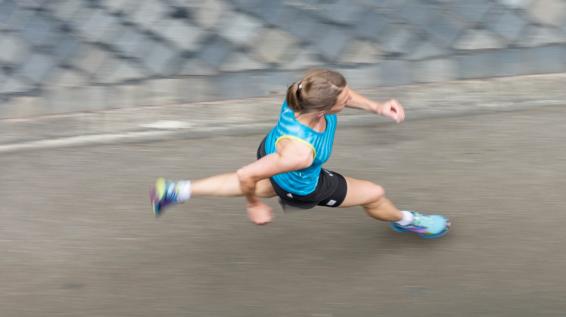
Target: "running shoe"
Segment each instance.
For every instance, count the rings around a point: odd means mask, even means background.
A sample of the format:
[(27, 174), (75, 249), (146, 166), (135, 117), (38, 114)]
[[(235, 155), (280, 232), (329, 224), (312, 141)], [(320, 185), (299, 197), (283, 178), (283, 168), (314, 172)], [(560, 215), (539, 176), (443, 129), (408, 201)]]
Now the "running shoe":
[(172, 181), (166, 180), (163, 178), (158, 178), (155, 183), (154, 187), (150, 191), (150, 198), (153, 208), (154, 215), (157, 217), (163, 213), (165, 207), (178, 202), (177, 196), (176, 183)]
[(445, 235), (448, 231), (451, 225), (451, 224), (446, 217), (439, 215), (426, 215), (416, 212), (411, 211), (414, 217), (412, 224), (407, 225), (403, 226), (395, 222), (391, 222), (390, 225), (393, 230), (397, 232), (411, 232), (416, 233), (419, 237), (430, 239), (439, 238)]

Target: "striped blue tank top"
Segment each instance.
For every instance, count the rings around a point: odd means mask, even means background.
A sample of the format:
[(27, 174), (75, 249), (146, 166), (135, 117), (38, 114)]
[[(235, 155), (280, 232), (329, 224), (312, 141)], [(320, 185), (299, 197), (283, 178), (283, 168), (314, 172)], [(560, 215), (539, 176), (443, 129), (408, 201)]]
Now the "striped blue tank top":
[(277, 184), (286, 191), (298, 195), (307, 195), (313, 192), (316, 188), (319, 176), (322, 166), (331, 156), (337, 122), (337, 118), (336, 114), (325, 114), (326, 126), (324, 132), (319, 132), (305, 125), (297, 120), (293, 111), (285, 101), (282, 106), (280, 116), (277, 124), (269, 133), (266, 138), (265, 145), (266, 154), (270, 154), (276, 152), (276, 145), (281, 139), (288, 138), (298, 140), (307, 144), (314, 150), (314, 160), (312, 165), (305, 169), (278, 174), (272, 177)]

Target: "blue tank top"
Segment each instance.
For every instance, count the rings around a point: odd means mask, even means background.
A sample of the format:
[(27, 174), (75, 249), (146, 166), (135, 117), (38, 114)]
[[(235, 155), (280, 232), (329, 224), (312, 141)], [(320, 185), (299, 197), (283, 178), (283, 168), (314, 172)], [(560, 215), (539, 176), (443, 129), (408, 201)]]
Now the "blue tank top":
[(322, 166), (331, 156), (337, 122), (337, 118), (336, 114), (325, 114), (326, 126), (324, 132), (319, 132), (305, 125), (297, 120), (293, 111), (285, 101), (282, 106), (280, 116), (277, 124), (269, 133), (266, 138), (265, 145), (266, 154), (271, 154), (276, 152), (276, 145), (281, 139), (288, 138), (298, 140), (307, 144), (314, 150), (314, 160), (311, 166), (305, 169), (278, 174), (271, 178), (282, 188), (288, 192), (299, 195), (307, 195), (313, 192), (316, 188)]

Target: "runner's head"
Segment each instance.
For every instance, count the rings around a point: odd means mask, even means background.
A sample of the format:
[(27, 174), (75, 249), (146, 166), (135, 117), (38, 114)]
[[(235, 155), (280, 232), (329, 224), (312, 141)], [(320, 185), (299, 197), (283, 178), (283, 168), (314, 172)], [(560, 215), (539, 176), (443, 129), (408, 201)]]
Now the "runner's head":
[(294, 83), (288, 88), (286, 97), (289, 107), (295, 111), (301, 113), (324, 112), (337, 112), (343, 109), (349, 98), (349, 93), (347, 87), (347, 83), (345, 79), (340, 73), (326, 69), (312, 69), (306, 73), (303, 79)]

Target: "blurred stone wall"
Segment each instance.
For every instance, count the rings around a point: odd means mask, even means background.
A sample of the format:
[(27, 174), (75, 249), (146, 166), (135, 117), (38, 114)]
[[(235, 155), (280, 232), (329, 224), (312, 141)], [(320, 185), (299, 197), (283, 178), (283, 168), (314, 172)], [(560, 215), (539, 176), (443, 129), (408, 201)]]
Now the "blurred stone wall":
[(0, 0), (0, 118), (201, 101), (250, 97), (284, 92), (287, 86), (309, 67), (326, 66), (341, 70), (354, 87), (360, 88), (527, 74), (566, 72), (566, 0), (286, 0), (4, 0)]

